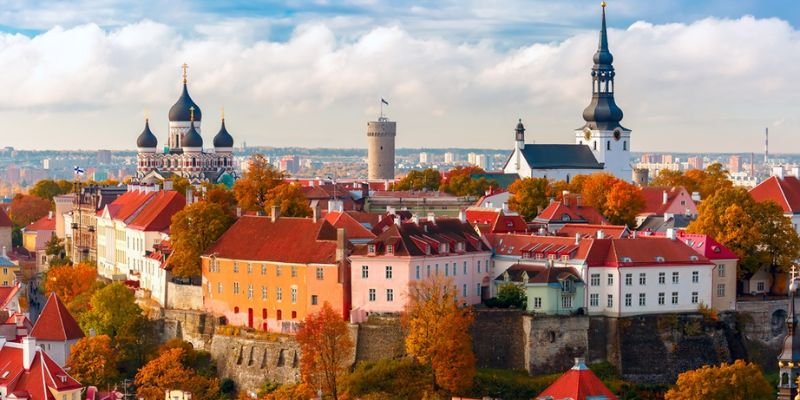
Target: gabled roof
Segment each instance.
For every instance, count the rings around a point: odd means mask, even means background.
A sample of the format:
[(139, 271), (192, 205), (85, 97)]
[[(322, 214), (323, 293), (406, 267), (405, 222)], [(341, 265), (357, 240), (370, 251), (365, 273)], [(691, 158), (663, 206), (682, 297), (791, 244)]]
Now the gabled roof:
[(85, 335), (76, 321), (55, 293), (51, 293), (46, 303), (34, 325), (30, 335), (38, 340), (49, 341), (65, 341), (83, 338)]
[(0, 209), (0, 227), (12, 227), (13, 224), (11, 220), (5, 211), (1, 208)]
[(529, 284), (542, 284), (557, 283), (564, 280), (569, 279), (580, 281), (580, 275), (573, 267), (549, 267), (545, 265), (541, 265), (523, 264), (519, 263), (511, 266), (501, 275), (497, 276), (495, 280), (503, 280), (506, 272), (508, 273), (510, 282), (523, 282), (523, 274), (527, 274)]
[[(677, 200), (683, 199), (694, 204), (694, 201), (684, 187), (680, 186), (672, 187), (661, 187), (652, 186), (641, 188), (641, 193), (645, 201), (645, 207), (639, 214), (663, 215), (670, 206)], [(665, 203), (664, 198), (665, 192), (667, 198)], [(695, 208), (691, 206), (686, 208)]]
[(17, 295), (20, 289), (20, 284), (10, 286), (0, 286), (0, 310), (5, 310), (7, 307), (9, 302), (11, 302)]
[(613, 394), (591, 370), (587, 367), (582, 359), (576, 359), (576, 365), (566, 372), (535, 398), (537, 400), (551, 399), (558, 400), (568, 399), (577, 400), (617, 400), (617, 396)]
[(606, 224), (607, 220), (594, 208), (583, 204), (581, 196), (574, 194), (564, 194), (562, 201), (555, 201), (551, 203), (537, 215), (534, 221), (545, 223), (577, 223), (600, 224)]
[(677, 229), (686, 228), (694, 219), (693, 217), (681, 214), (675, 214), (668, 217), (661, 215), (648, 215), (640, 224), (637, 228), (638, 231), (649, 232), (666, 232), (667, 229)]
[(176, 191), (160, 191), (152, 194), (140, 208), (136, 214), (127, 222), (127, 226), (133, 229), (144, 231), (157, 231), (162, 232), (168, 230), (170, 225), (172, 216), (183, 209), (186, 204), (186, 200), (184, 196)]
[(758, 202), (772, 201), (779, 205), (785, 213), (800, 213), (800, 179), (793, 176), (787, 176), (783, 178), (772, 176), (751, 189), (749, 193)]
[(29, 400), (59, 400), (52, 394), (52, 390), (61, 392), (71, 390), (79, 389), (83, 387), (80, 383), (73, 378), (41, 349), (37, 349), (29, 369), (25, 370), (23, 366), (23, 351), (20, 344), (14, 343), (6, 343), (0, 350), (0, 376), (6, 375), (6, 378), (0, 378), (0, 385), (6, 385), (8, 393), (18, 393), (22, 396), (26, 395)]
[(493, 247), (497, 256), (508, 256), (534, 258), (540, 255), (544, 258), (551, 255), (559, 257), (566, 256), (572, 259), (576, 259), (580, 260), (585, 259), (589, 250), (591, 244), (590, 240), (583, 239), (576, 242), (574, 238), (551, 236), (543, 236), (527, 234), (498, 234), (491, 237)]
[(329, 212), (324, 219), (331, 223), (336, 229), (341, 228), (345, 229), (346, 236), (348, 240), (369, 239), (373, 239), (376, 235), (373, 233), (348, 213), (338, 212)]
[(618, 239), (628, 237), (630, 232), (626, 225), (606, 225), (584, 224), (565, 224), (557, 233), (558, 236), (573, 237), (573, 239), (577, 233), (583, 238), (591, 238), (597, 236), (598, 231), (602, 231), (605, 237)]
[(637, 238), (619, 239), (592, 239), (592, 244), (586, 259), (589, 266), (627, 267), (632, 266), (691, 265), (706, 265), (711, 264), (710, 260), (702, 255), (699, 255), (680, 240), (663, 237), (648, 237), (638, 236)]
[[(384, 255), (387, 250), (386, 246), (393, 245), (392, 255), (409, 257), (431, 255), (431, 256), (456, 254), (460, 252), (471, 252), (490, 251), (482, 239), (478, 237), (471, 225), (454, 218), (436, 218), (435, 221), (423, 220), (416, 222), (402, 222), (398, 224), (394, 223), (389, 224), (370, 244), (375, 246), (375, 254)], [(359, 246), (354, 251), (353, 255), (369, 255), (367, 246)], [(439, 244), (447, 244), (449, 252), (440, 254)], [(457, 243), (462, 243), (464, 247), (459, 252)]]
[(591, 150), (587, 145), (579, 144), (526, 144), (521, 153), (531, 169), (595, 169), (602, 170), (604, 166), (598, 162)]
[(681, 231), (677, 233), (677, 238), (682, 241), (694, 251), (711, 260), (738, 260), (738, 256), (733, 252), (710, 236), (702, 234), (692, 234)]
[(527, 224), (521, 216), (517, 215), (507, 215), (500, 209), (474, 207), (470, 207), (465, 212), (466, 221), (471, 224), (476, 225), (482, 234), (495, 233), (524, 232), (528, 230)]
[(325, 264), (332, 264), (336, 262), (336, 228), (323, 218), (315, 222), (309, 218), (301, 218), (279, 217), (273, 224), (271, 217), (261, 216), (242, 216), (205, 252), (205, 256), (215, 255), (220, 258), (260, 261), (267, 261), (306, 264), (314, 263)]
[(24, 229), (27, 232), (50, 231), (55, 231), (56, 222), (55, 218), (51, 215), (46, 215), (38, 220), (26, 226)]

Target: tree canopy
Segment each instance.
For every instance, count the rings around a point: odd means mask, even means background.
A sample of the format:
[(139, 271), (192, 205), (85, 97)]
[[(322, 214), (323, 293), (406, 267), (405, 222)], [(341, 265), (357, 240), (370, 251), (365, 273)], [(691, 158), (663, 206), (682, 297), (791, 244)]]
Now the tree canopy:
[(244, 211), (263, 212), (267, 204), (269, 191), (284, 182), (285, 175), (270, 164), (265, 156), (261, 154), (254, 154), (249, 161), (248, 167), (241, 178), (236, 181), (233, 190), (239, 207)]
[(178, 347), (167, 350), (141, 368), (136, 375), (135, 382), (137, 389), (137, 397), (148, 399), (162, 399), (166, 390), (180, 390), (192, 392), (192, 399), (210, 400), (219, 398), (219, 383), (218, 378), (203, 376), (187, 365), (187, 351), (183, 348)]
[(605, 205), (605, 216), (611, 224), (632, 226), (636, 226), (636, 216), (645, 208), (645, 201), (640, 188), (634, 185), (618, 179), (612, 186), (611, 189), (607, 194)]
[(269, 214), (272, 207), (278, 207), (280, 211), (280, 216), (293, 217), (308, 217), (312, 215), (312, 210), (308, 203), (308, 201), (298, 185), (285, 182), (269, 190), (266, 199), (266, 207), (265, 211)]
[(774, 390), (764, 377), (760, 368), (755, 364), (746, 362), (742, 360), (737, 360), (732, 364), (724, 363), (718, 366), (705, 366), (699, 369), (684, 372), (679, 375), (676, 384), (665, 394), (665, 400), (701, 399), (708, 400), (762, 400), (775, 399)]
[(200, 258), (203, 252), (227, 230), (233, 222), (233, 218), (221, 205), (207, 201), (200, 201), (189, 205), (179, 212), (173, 215), (170, 227), (170, 234), (173, 251), (167, 262), (172, 266), (174, 275), (180, 277), (192, 277), (200, 275)]
[(341, 394), (341, 387), (349, 369), (349, 361), (354, 345), (347, 325), (340, 314), (333, 310), (329, 303), (325, 302), (320, 310), (307, 316), (296, 336), (301, 351), (300, 366), (301, 373), (304, 383), (313, 388), (320, 388), (327, 397), (338, 399)]
[(537, 216), (539, 212), (549, 204), (551, 193), (550, 183), (547, 178), (535, 178), (525, 178), (515, 181), (509, 188), (510, 197), (508, 203), (510, 209), (518, 213), (527, 220), (531, 220)]
[(51, 201), (56, 196), (72, 192), (73, 187), (73, 183), (65, 180), (58, 180), (45, 179), (36, 182), (28, 192), (29, 194)]
[(458, 196), (480, 196), (484, 195), (486, 191), (493, 187), (497, 186), (496, 181), (481, 177), (477, 179), (472, 178), (472, 174), (486, 173), (482, 168), (475, 166), (460, 166), (450, 170), (446, 173), (440, 186), (440, 190)]
[(421, 171), (415, 170), (411, 171), (404, 177), (394, 184), (393, 190), (397, 191), (418, 190), (438, 191), (441, 184), (442, 176), (439, 171), (429, 168)]
[(69, 307), (75, 299), (80, 297), (84, 293), (91, 292), (95, 286), (97, 275), (96, 267), (82, 263), (72, 266), (68, 265), (52, 266), (46, 273), (43, 285), (44, 290), (46, 294), (53, 292)]
[(37, 196), (18, 194), (13, 198), (9, 207), (9, 216), (13, 223), (18, 227), (23, 228), (33, 222), (34, 222), (47, 215), (51, 208), (51, 201)]
[(720, 163), (714, 163), (707, 166), (705, 170), (692, 169), (684, 172), (669, 170), (661, 170), (657, 176), (650, 181), (650, 186), (668, 186), (666, 187), (680, 186), (684, 187), (689, 193), (698, 192), (703, 200), (718, 192), (733, 187), (732, 183), (729, 179), (728, 173)]
[(117, 383), (120, 377), (119, 371), (117, 367), (118, 358), (117, 353), (113, 348), (111, 338), (107, 335), (99, 335), (95, 336), (88, 336), (80, 339), (71, 347), (69, 357), (67, 361), (67, 366), (71, 375), (77, 380), (85, 385), (92, 385), (103, 388), (112, 386)]

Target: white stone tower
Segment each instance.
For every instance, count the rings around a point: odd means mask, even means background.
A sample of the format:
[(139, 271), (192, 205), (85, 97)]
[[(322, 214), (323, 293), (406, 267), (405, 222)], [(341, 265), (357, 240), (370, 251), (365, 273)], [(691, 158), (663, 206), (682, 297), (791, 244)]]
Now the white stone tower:
[(395, 176), (394, 168), (395, 164), (395, 150), (396, 122), (388, 120), (382, 112), (377, 121), (371, 121), (367, 123), (368, 159), (368, 180), (393, 180)]
[(604, 171), (610, 173), (623, 180), (630, 181), (632, 177), (632, 169), (630, 163), (631, 130), (620, 125), (623, 115), (622, 110), (616, 105), (614, 97), (614, 85), (615, 73), (613, 65), (613, 57), (609, 50), (606, 26), (605, 7), (605, 2), (602, 2), (602, 22), (598, 48), (593, 57), (594, 65), (591, 72), (592, 80), (592, 100), (583, 112), (583, 117), (586, 122), (583, 126), (575, 131), (576, 143), (588, 145), (592, 151), (597, 161), (604, 164)]

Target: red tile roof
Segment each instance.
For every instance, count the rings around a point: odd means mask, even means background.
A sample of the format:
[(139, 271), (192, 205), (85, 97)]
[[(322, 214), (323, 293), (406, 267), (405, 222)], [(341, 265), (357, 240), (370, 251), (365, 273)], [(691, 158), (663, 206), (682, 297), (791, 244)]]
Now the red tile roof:
[(32, 223), (25, 227), (26, 232), (51, 231), (55, 230), (56, 221), (54, 216), (47, 215)]
[(677, 234), (677, 238), (682, 241), (696, 252), (711, 260), (738, 260), (738, 256), (726, 247), (721, 244), (711, 237), (707, 235), (699, 234), (690, 234), (680, 230)]
[(336, 262), (335, 256), (336, 250), (336, 228), (323, 218), (316, 222), (308, 218), (298, 218), (280, 217), (273, 223), (271, 217), (259, 216), (242, 216), (205, 252), (205, 256), (215, 255), (221, 258), (260, 261), (268, 261), (307, 264), (311, 263), (332, 264)]
[(465, 211), (465, 215), (467, 222), (478, 226), (482, 233), (499, 233), (522, 232), (526, 232), (528, 227), (524, 219), (518, 215), (507, 215), (501, 210), (489, 208), (471, 207)]
[(14, 285), (12, 286), (0, 286), (0, 310), (5, 310), (7, 307), (9, 302), (16, 296), (20, 289), (20, 285)]
[(606, 219), (594, 208), (583, 204), (580, 196), (573, 194), (565, 194), (563, 201), (555, 201), (547, 206), (534, 220), (538, 222), (560, 223), (577, 222), (583, 222), (591, 224), (607, 224)]
[(82, 388), (82, 385), (73, 378), (41, 349), (37, 349), (29, 369), (25, 370), (23, 366), (23, 351), (20, 344), (4, 344), (0, 352), (0, 377), (8, 373), (5, 379), (0, 379), (0, 385), (5, 385), (8, 392), (26, 394), (30, 400), (59, 400), (52, 394), (52, 390), (60, 392)]
[(30, 335), (40, 340), (49, 341), (64, 341), (82, 338), (86, 336), (76, 321), (55, 293), (51, 293), (48, 300), (35, 323)]
[(549, 398), (560, 400), (564, 399), (581, 400), (587, 400), (593, 398), (593, 396), (605, 396), (604, 398), (608, 400), (617, 400), (617, 396), (613, 394), (591, 370), (586, 366), (582, 360), (578, 360), (573, 368), (566, 372), (535, 398), (537, 400), (541, 400)]
[(598, 231), (602, 231), (605, 235), (605, 237), (618, 239), (627, 237), (630, 235), (630, 231), (625, 225), (605, 225), (583, 224), (565, 224), (557, 233), (558, 236), (570, 237), (574, 238), (576, 234), (580, 234), (582, 238), (589, 238), (596, 237)]
[(376, 235), (373, 233), (348, 213), (334, 212), (330, 212), (323, 217), (336, 228), (341, 228), (345, 229), (347, 239), (373, 239)]
[[(693, 202), (690, 195), (683, 186), (671, 187), (661, 187), (651, 186), (641, 188), (641, 193), (645, 201), (645, 208), (639, 213), (642, 214), (663, 215), (670, 206), (680, 197)], [(665, 191), (667, 195), (667, 200), (665, 204), (664, 200), (664, 195)]]
[[(388, 245), (392, 245), (393, 255), (406, 257), (425, 256), (435, 256), (440, 254), (440, 245), (446, 244), (448, 252), (441, 254), (445, 256), (465, 252), (490, 251), (488, 247), (469, 224), (454, 218), (436, 218), (435, 221), (421, 220), (417, 222), (402, 222), (398, 225), (394, 223), (388, 224), (385, 229), (370, 243), (375, 246), (375, 254), (386, 254)], [(354, 251), (355, 255), (369, 255), (368, 246), (359, 246)], [(459, 250), (459, 246), (463, 246), (463, 250)]]
[(640, 237), (635, 238), (621, 239), (591, 239), (592, 245), (586, 258), (588, 266), (603, 266), (618, 267), (641, 266), (679, 265), (687, 265), (710, 264), (709, 259), (691, 249), (680, 240), (661, 237)]
[(12, 222), (5, 211), (1, 208), (0, 209), (0, 227), (12, 227)]
[(590, 240), (582, 239), (577, 244), (574, 238), (550, 236), (544, 236), (520, 234), (497, 234), (492, 237), (492, 244), (495, 250), (495, 254), (499, 256), (514, 256), (530, 258), (535, 258), (539, 256), (546, 258), (550, 255), (560, 256), (567, 256), (571, 259), (585, 259), (591, 244)]
[(781, 179), (773, 175), (749, 191), (750, 195), (758, 202), (772, 201), (779, 205), (783, 209), (784, 213), (800, 213), (800, 180), (793, 176), (788, 176)]
[(148, 197), (146, 202), (142, 204), (137, 214), (131, 217), (130, 222), (127, 222), (127, 226), (133, 229), (144, 231), (157, 231), (161, 232), (168, 231), (171, 221), (172, 216), (183, 209), (186, 204), (186, 200), (184, 196), (178, 192), (174, 191), (159, 191)]

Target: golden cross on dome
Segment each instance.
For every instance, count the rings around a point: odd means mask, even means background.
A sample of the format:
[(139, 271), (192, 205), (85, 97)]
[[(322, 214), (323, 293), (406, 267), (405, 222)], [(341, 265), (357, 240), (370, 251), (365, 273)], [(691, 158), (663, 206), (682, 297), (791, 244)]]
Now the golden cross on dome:
[(188, 66), (185, 62), (181, 67), (182, 67), (183, 73), (183, 82), (184, 84), (187, 83), (187, 74)]

